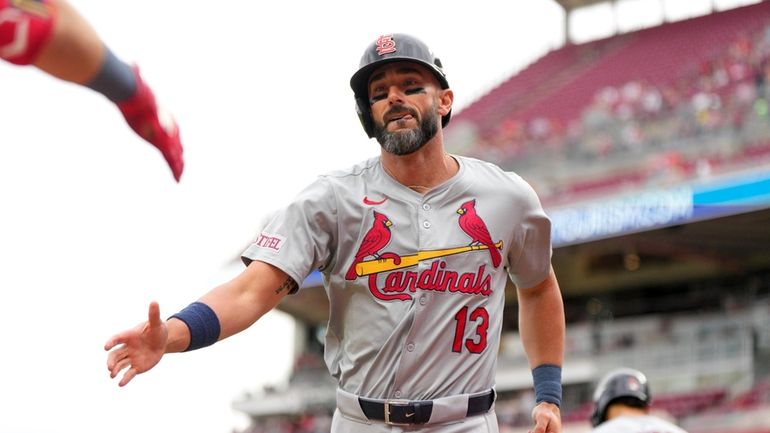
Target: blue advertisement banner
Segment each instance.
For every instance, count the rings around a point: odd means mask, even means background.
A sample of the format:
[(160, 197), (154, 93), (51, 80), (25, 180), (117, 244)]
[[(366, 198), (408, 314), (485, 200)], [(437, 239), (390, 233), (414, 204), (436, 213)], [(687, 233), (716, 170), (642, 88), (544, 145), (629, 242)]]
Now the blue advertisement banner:
[(545, 209), (552, 221), (552, 244), (556, 247), (569, 245), (707, 219), (748, 212), (770, 207), (770, 169), (759, 173), (747, 174), (698, 184), (682, 185), (665, 189), (646, 190), (625, 195), (591, 201), (554, 209)]

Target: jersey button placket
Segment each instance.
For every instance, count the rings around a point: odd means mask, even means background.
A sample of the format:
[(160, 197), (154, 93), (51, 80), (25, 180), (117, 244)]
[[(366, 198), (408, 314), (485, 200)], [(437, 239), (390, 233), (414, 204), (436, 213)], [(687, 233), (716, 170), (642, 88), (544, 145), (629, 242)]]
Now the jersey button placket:
[[(424, 219), (422, 223), (422, 227), (426, 229), (429, 229), (432, 225), (430, 221), (427, 219), (428, 215), (424, 215)], [(427, 203), (423, 203), (421, 207), (422, 207), (423, 211), (426, 213), (430, 212), (431, 207), (429, 203), (425, 202)]]
[[(430, 204), (424, 202), (419, 205), (417, 209), (418, 224), (425, 230), (429, 230), (432, 225), (429, 219), (429, 215), (431, 208)], [(418, 266), (418, 272), (427, 268), (429, 263), (425, 261), (419, 261)], [(420, 240), (418, 242), (420, 248), (423, 246), (424, 240), (428, 238), (427, 233), (424, 236), (421, 232), (418, 236)]]

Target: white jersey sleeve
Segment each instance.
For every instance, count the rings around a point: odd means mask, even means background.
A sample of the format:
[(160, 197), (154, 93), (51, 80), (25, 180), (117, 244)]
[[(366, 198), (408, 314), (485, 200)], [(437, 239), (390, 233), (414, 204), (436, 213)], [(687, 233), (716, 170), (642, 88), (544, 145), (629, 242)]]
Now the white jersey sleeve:
[(550, 274), (552, 252), (551, 237), (551, 223), (544, 211), (534, 189), (518, 175), (509, 172), (511, 180), (515, 185), (513, 190), (519, 192), (516, 202), (518, 207), (517, 212), (519, 220), (518, 230), (514, 231), (514, 237), (509, 244), (513, 246), (510, 250), (508, 258), (510, 278), (518, 288), (523, 289), (532, 287), (543, 281)]
[(263, 261), (281, 269), (299, 284), (315, 269), (323, 270), (328, 264), (333, 254), (337, 229), (334, 192), (325, 178), (321, 177), (307, 187), (285, 208), (277, 212), (243, 254), (242, 259), (246, 265), (255, 260)]

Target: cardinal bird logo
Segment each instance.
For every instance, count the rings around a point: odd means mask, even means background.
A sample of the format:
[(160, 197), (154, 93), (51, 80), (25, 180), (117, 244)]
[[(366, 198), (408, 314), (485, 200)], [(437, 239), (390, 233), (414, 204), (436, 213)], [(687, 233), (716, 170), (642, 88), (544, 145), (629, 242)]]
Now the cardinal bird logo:
[(474, 199), (462, 204), (460, 208), (456, 211), (459, 215), (459, 224), (461, 228), (472, 240), (470, 245), (479, 244), (485, 245), (489, 251), (493, 265), (496, 269), (500, 265), (501, 261), (501, 255), (494, 243), (487, 227), (485, 223), (477, 213), (475, 208), (476, 200)]
[(354, 260), (346, 274), (345, 280), (354, 280), (357, 278), (356, 269), (356, 265), (369, 256), (373, 256), (380, 259), (379, 251), (385, 247), (389, 242), (391, 238), (391, 233), (390, 228), (393, 224), (386, 215), (373, 211), (374, 217), (374, 221), (372, 226), (365, 235), (355, 256)]

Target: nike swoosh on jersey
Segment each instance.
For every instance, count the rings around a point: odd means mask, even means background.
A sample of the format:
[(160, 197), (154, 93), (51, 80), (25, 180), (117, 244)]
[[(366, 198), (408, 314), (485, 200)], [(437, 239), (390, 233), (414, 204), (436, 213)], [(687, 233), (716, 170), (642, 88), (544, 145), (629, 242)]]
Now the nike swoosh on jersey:
[(363, 199), (363, 203), (367, 205), (379, 205), (384, 203), (388, 198), (386, 197), (379, 201), (376, 201), (369, 199), (366, 195)]

